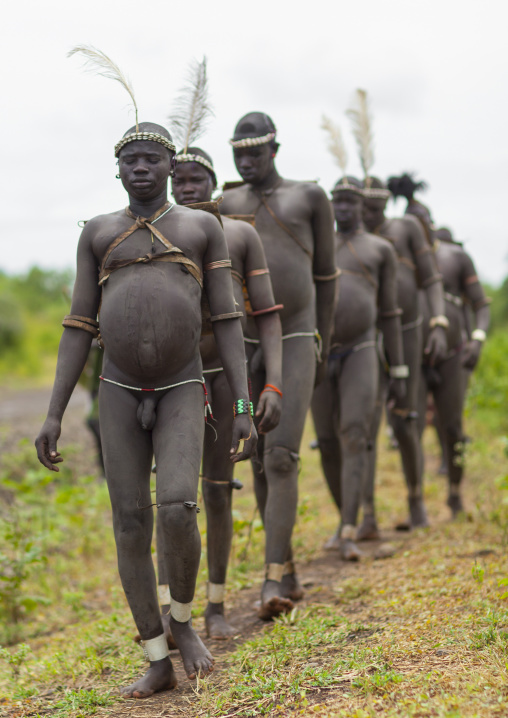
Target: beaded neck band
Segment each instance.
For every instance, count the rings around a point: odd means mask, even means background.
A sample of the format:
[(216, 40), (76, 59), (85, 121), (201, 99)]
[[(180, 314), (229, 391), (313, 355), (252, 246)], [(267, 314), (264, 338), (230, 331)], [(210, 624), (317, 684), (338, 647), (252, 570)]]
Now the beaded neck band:
[(275, 139), (276, 133), (272, 132), (260, 137), (249, 137), (242, 139), (238, 140), (230, 139), (229, 142), (233, 148), (242, 148), (262, 145), (270, 142)]
[(381, 188), (365, 188), (363, 191), (363, 196), (369, 199), (386, 199), (386, 200), (390, 198), (392, 194), (390, 190)]
[(202, 165), (211, 172), (215, 175), (214, 167), (210, 162), (203, 157), (199, 155), (191, 154), (178, 154), (175, 159), (179, 163), (196, 162)]
[(129, 143), (135, 141), (152, 141), (157, 142), (171, 151), (176, 152), (176, 147), (172, 142), (162, 135), (152, 132), (144, 132), (140, 131), (124, 136), (115, 146), (115, 157), (118, 157), (122, 148)]

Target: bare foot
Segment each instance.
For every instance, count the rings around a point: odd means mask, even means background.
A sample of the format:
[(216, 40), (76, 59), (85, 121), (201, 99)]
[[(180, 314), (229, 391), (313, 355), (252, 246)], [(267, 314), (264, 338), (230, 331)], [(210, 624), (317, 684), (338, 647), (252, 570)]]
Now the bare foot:
[(363, 554), (352, 539), (340, 539), (340, 553), (342, 560), (347, 561), (359, 561)]
[(293, 601), (298, 601), (302, 599), (304, 595), (304, 591), (295, 572), (294, 573), (283, 575), (280, 585), (281, 595), (283, 598), (287, 598)]
[(294, 607), (293, 602), (288, 598), (282, 596), (281, 586), (277, 581), (269, 580), (265, 580), (261, 593), (261, 605), (258, 611), (258, 616), (263, 620), (267, 621), (284, 613), (290, 612)]
[(452, 519), (455, 519), (460, 513), (464, 512), (464, 508), (461, 496), (459, 495), (450, 495), (447, 500), (447, 504), (451, 510), (452, 514)]
[(177, 646), (180, 652), (185, 670), (189, 679), (194, 679), (198, 675), (201, 677), (213, 671), (214, 660), (199, 637), (191, 626), (191, 621), (183, 623), (176, 621), (170, 615), (170, 630)]
[(418, 497), (419, 498), (410, 498), (409, 502), (410, 520), (411, 528), (415, 528), (428, 527), (429, 524), (424, 503), (422, 498)]
[(128, 698), (146, 698), (159, 691), (174, 689), (177, 685), (177, 681), (171, 661), (169, 656), (161, 660), (150, 662), (150, 667), (143, 677), (121, 691), (123, 697)]
[[(178, 648), (175, 642), (171, 633), (170, 624), (170, 613), (162, 613), (161, 617), (163, 629), (168, 645), (168, 650), (174, 650)], [(139, 633), (132, 639), (138, 643), (141, 641), (141, 637)]]
[(326, 542), (323, 547), (325, 551), (329, 551), (340, 550), (340, 529), (338, 529), (336, 533), (329, 539)]
[(217, 640), (224, 640), (233, 636), (237, 633), (236, 629), (229, 624), (225, 618), (224, 613), (224, 603), (208, 603), (204, 616), (205, 616), (205, 624), (208, 637)]
[(375, 517), (371, 515), (368, 515), (363, 517), (362, 523), (357, 531), (357, 541), (371, 541), (380, 539), (380, 534)]

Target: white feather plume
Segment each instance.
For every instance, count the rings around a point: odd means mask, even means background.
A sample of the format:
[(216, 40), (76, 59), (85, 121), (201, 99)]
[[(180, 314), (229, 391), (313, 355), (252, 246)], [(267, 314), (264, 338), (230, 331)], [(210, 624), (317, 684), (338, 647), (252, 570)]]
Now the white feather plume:
[(193, 61), (189, 67), (187, 80), (175, 101), (173, 110), (168, 119), (172, 133), (174, 137), (185, 153), (205, 131), (207, 122), (214, 113), (209, 102), (208, 92), (207, 61), (205, 56), (201, 62)]
[(339, 126), (333, 123), (331, 119), (324, 115), (322, 117), (321, 128), (328, 133), (328, 138), (327, 147), (334, 158), (337, 164), (341, 169), (343, 176), (346, 176), (347, 163), (348, 159), (346, 149), (344, 144), (341, 130)]
[(111, 79), (121, 84), (129, 95), (134, 106), (136, 123), (136, 131), (138, 131), (138, 109), (132, 86), (130, 82), (120, 69), (106, 54), (92, 46), (84, 45), (75, 47), (67, 53), (67, 58), (80, 53), (85, 58), (84, 69), (109, 79)]
[(355, 96), (355, 105), (345, 112), (351, 121), (353, 133), (357, 143), (361, 163), (364, 173), (367, 180), (374, 162), (373, 145), (373, 137), (367, 92), (361, 89), (357, 89)]

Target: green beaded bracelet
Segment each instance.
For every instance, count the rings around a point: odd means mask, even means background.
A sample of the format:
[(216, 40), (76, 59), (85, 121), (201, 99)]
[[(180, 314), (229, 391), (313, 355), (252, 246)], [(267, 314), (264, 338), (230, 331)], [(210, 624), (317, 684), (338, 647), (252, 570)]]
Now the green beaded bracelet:
[(245, 400), (239, 399), (234, 402), (233, 409), (235, 418), (241, 414), (249, 414), (252, 419), (254, 413), (253, 408), (253, 403)]

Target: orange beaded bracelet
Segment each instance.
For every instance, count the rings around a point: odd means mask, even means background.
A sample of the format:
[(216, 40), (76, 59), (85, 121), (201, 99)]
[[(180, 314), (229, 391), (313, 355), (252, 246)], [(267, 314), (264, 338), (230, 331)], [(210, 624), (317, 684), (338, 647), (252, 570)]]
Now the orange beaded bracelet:
[(283, 395), (282, 391), (273, 385), (269, 384), (266, 384), (261, 394), (265, 392), (266, 391), (271, 391), (277, 393), (282, 399)]

